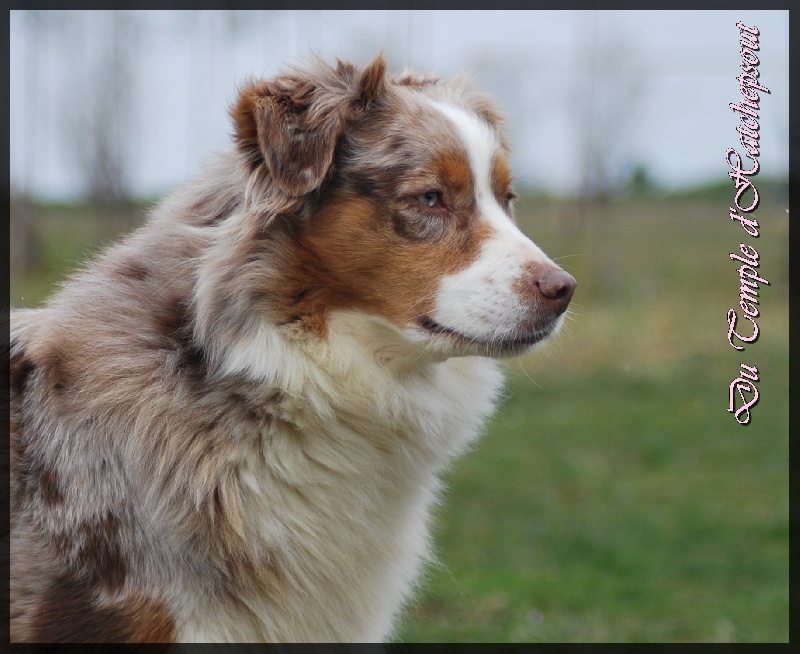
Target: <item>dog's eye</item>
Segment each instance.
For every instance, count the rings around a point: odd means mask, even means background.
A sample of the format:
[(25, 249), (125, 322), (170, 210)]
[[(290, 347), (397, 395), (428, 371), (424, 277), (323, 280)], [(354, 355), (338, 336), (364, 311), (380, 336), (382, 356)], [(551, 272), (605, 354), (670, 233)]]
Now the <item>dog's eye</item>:
[(441, 192), (434, 190), (429, 190), (417, 197), (417, 200), (422, 204), (430, 208), (437, 208), (442, 206), (442, 197)]
[(518, 198), (517, 194), (512, 191), (508, 191), (505, 196), (503, 204), (505, 208), (509, 208), (512, 202)]

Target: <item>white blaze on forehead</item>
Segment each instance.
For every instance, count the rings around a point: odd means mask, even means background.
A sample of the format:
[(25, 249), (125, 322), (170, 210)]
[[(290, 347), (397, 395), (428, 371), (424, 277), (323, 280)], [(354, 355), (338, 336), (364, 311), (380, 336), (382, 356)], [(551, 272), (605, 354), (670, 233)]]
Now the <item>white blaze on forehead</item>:
[(476, 115), (456, 106), (438, 102), (433, 102), (434, 107), (448, 118), (455, 128), (467, 152), (474, 181), (476, 201), (482, 218), (490, 225), (498, 230), (515, 232), (525, 238), (494, 197), (492, 181), (493, 163), (496, 155), (500, 152), (500, 144), (494, 131), (486, 122)]
[(484, 121), (462, 109), (448, 104), (434, 102), (435, 108), (445, 115), (454, 126), (467, 152), (474, 179), (476, 198), (480, 201), (492, 196), (491, 187), (492, 162), (499, 146), (495, 135), (491, 129)]

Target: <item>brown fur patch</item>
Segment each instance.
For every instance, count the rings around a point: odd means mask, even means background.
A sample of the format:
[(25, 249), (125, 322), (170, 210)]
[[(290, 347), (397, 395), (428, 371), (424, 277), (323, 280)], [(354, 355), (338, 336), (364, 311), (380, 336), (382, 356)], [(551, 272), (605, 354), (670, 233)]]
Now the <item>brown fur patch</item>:
[(116, 265), (114, 271), (120, 276), (125, 279), (138, 282), (146, 280), (150, 271), (145, 264), (132, 258), (122, 258)]
[(40, 489), (42, 497), (48, 506), (53, 506), (63, 504), (64, 499), (59, 486), (59, 477), (56, 468), (46, 468), (41, 470), (39, 477)]
[(492, 174), (491, 179), (493, 192), (501, 206), (505, 206), (507, 194), (511, 191), (511, 174), (507, 156), (503, 153), (497, 153), (493, 159), (492, 166)]
[(191, 331), (190, 315), (187, 305), (187, 301), (175, 296), (157, 305), (152, 313), (153, 327), (158, 334), (171, 344), (184, 344)]
[(17, 352), (11, 353), (10, 360), (10, 387), (13, 393), (19, 395), (23, 394), (30, 378), (35, 369), (35, 365), (31, 360), (26, 357), (24, 352)]
[(68, 533), (60, 533), (54, 537), (53, 545), (62, 557), (72, 560), (77, 569), (85, 570), (92, 584), (109, 591), (118, 591), (123, 587), (127, 574), (127, 567), (119, 536), (119, 521), (115, 515), (108, 513), (103, 517), (82, 522)]
[(28, 640), (32, 642), (49, 643), (81, 642), (88, 643), (169, 643), (175, 641), (176, 634), (174, 621), (163, 604), (141, 597), (118, 603), (99, 604), (93, 597), (93, 588), (77, 578), (61, 575), (52, 580), (33, 620)]
[[(189, 210), (192, 217), (196, 218), (198, 224), (204, 227), (214, 226), (223, 221), (235, 212), (241, 203), (241, 199), (235, 195), (230, 195), (226, 197), (204, 197), (199, 200)], [(251, 137), (243, 136), (242, 147)]]
[(444, 189), (453, 200), (465, 201), (470, 202), (474, 186), (470, 167), (463, 153), (451, 150), (443, 153), (438, 157), (435, 163), (435, 169), (439, 178), (443, 184)]
[(92, 564), (98, 585), (110, 591), (117, 590), (124, 585), (127, 574), (127, 565), (120, 540), (119, 533), (119, 522), (115, 515), (109, 513), (94, 523), (85, 523), (78, 531), (85, 531), (83, 546), (79, 556)]
[(434, 241), (426, 240), (410, 241), (392, 230), (386, 207), (358, 197), (343, 197), (329, 201), (304, 238), (298, 263), (306, 272), (306, 292), (294, 310), (300, 314), (319, 318), (332, 309), (353, 308), (381, 315), (400, 326), (405, 326), (433, 310), (436, 291), (443, 276), (457, 272), (470, 264), (478, 255), (481, 246), (492, 230), (468, 213), (459, 215), (458, 210), (439, 219), (449, 222), (442, 237)]
[(69, 384), (72, 374), (66, 358), (58, 347), (54, 347), (41, 353), (40, 358), (42, 368), (46, 377), (47, 382), (54, 391), (61, 392), (65, 390)]
[(58, 472), (56, 468), (48, 464), (44, 463), (36, 450), (29, 447), (22, 423), (18, 420), (12, 419), (11, 424), (11, 440), (10, 444), (11, 464), (10, 470), (13, 477), (13, 483), (17, 492), (34, 494), (42, 499), (46, 507), (50, 508), (63, 504), (64, 500), (60, 485)]

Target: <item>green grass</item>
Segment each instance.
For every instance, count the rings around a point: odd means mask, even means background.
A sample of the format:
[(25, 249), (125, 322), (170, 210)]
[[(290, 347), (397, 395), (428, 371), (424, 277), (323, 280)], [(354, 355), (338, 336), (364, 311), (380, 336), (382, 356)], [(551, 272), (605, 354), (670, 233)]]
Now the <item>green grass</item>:
[(442, 566), (433, 569), (401, 635), (404, 640), (576, 642), (771, 641), (788, 640), (788, 387), (779, 375), (764, 380), (752, 427), (737, 427), (716, 397), (729, 380), (708, 378), (703, 360), (691, 359), (675, 365), (672, 374), (659, 380), (607, 369), (582, 377), (548, 378), (535, 387), (524, 377), (513, 376), (507, 399), (482, 441), (450, 472), (447, 499), (438, 512), (437, 542)]
[[(10, 223), (11, 263), (10, 298), (12, 307), (28, 307), (40, 305), (71, 272), (125, 232), (131, 231), (143, 222), (146, 206), (112, 207), (94, 207), (66, 205), (27, 206), (27, 221), (22, 220), (26, 207), (12, 202)], [(20, 243), (28, 240), (33, 243), (29, 253), (30, 261), (25, 261)], [(27, 230), (22, 225), (29, 225)]]
[[(435, 514), (434, 531), (439, 563), (431, 567), (397, 634), (400, 641), (656, 642), (787, 642), (789, 623), (788, 411), (788, 217), (777, 193), (756, 211), (763, 235), (755, 242), (728, 219), (728, 198), (695, 196), (681, 198), (637, 199), (588, 207), (583, 215), (578, 204), (527, 198), (519, 209), (520, 226), (580, 281), (566, 328), (550, 347), (509, 365), (507, 397), (481, 439), (447, 474), (447, 491)], [(113, 233), (112, 225), (74, 212), (46, 210), (39, 217), (43, 256), (38, 271), (12, 274), (11, 299), (15, 306), (38, 304), (70, 267)], [(760, 290), (761, 338), (739, 354), (726, 343), (726, 311), (738, 304), (739, 279), (729, 255), (741, 241), (756, 246), (761, 256), (761, 272), (771, 283)], [(743, 363), (758, 366), (760, 398), (748, 427), (738, 426), (727, 409), (728, 387)]]

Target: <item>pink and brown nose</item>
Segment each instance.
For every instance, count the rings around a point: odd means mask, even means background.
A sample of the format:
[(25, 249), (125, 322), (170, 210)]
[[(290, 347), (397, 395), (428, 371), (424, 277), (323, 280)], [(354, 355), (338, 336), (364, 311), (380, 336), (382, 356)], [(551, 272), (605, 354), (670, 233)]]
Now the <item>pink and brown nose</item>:
[(526, 274), (516, 285), (515, 289), (519, 297), (525, 301), (532, 302), (540, 306), (544, 305), (557, 316), (563, 314), (570, 302), (577, 284), (574, 277), (559, 267), (551, 265), (535, 263), (526, 267)]
[(560, 268), (551, 268), (542, 275), (536, 282), (542, 295), (557, 315), (562, 314), (567, 308), (570, 302), (577, 284), (574, 277)]

